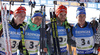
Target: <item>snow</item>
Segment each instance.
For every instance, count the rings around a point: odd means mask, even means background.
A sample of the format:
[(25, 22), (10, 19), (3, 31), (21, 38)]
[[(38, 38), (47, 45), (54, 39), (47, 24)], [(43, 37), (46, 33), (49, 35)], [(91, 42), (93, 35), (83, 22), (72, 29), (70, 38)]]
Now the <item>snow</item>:
[[(68, 10), (67, 17), (69, 23), (73, 23), (77, 22), (76, 15), (76, 11), (77, 7), (68, 7), (67, 12)], [(99, 18), (100, 12), (99, 10), (94, 9), (86, 8), (86, 21), (91, 21), (92, 19), (90, 18), (95, 17)], [(31, 11), (31, 7), (27, 6), (23, 6), (26, 8), (26, 12), (27, 16), (30, 16)], [(49, 20), (50, 20), (49, 11), (50, 8), (54, 8), (52, 7), (46, 7), (46, 16), (47, 14), (46, 19)], [(15, 5), (11, 7), (11, 11), (12, 9), (13, 11), (18, 7), (21, 5)], [(40, 6), (36, 6), (35, 9), (34, 7), (32, 12), (33, 14), (35, 10), (39, 10), (40, 8)], [(9, 8), (9, 6), (6, 7)], [(27, 19), (26, 18), (26, 20), (27, 20)]]
[[(99, 10), (94, 9), (86, 8), (86, 21), (91, 21), (92, 19), (90, 18), (94, 17), (99, 18), (100, 12)], [(77, 7), (69, 7), (68, 10), (68, 15), (67, 13), (68, 20), (70, 23), (74, 23), (77, 22), (76, 15), (76, 11)]]
[[(67, 7), (67, 19), (69, 23), (76, 23), (77, 22), (76, 15), (76, 11), (77, 7)], [(89, 8), (86, 8), (86, 21), (91, 21), (92, 19), (90, 18), (94, 17), (99, 18), (100, 12), (100, 10), (93, 9)], [(28, 3), (23, 3), (27, 5), (22, 5), (23, 6), (26, 8), (26, 14), (27, 16), (25, 20), (27, 23), (27, 19), (30, 18), (31, 8), (32, 7), (28, 6)], [(51, 6), (47, 5), (46, 6), (46, 16), (47, 14), (46, 19), (49, 20), (50, 20), (49, 11), (50, 8), (53, 8), (53, 4), (52, 6), (50, 5)], [(11, 10), (13, 10), (14, 11), (17, 7), (21, 6), (17, 4), (20, 4), (18, 3), (15, 4), (17, 5), (11, 6)], [(39, 10), (40, 8), (39, 3), (36, 7), (35, 5), (35, 9), (34, 7), (32, 12), (33, 14), (35, 10)], [(9, 5), (7, 5), (7, 9), (9, 10)], [(8, 4), (9, 4), (9, 3), (8, 2)], [(57, 6), (56, 7), (57, 9)]]

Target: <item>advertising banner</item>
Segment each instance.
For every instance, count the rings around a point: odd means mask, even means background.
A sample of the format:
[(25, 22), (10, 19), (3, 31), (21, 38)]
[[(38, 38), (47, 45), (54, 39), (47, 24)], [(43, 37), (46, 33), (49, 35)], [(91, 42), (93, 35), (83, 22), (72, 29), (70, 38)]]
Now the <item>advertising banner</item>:
[(25, 2), (25, 0), (1, 0), (4, 1), (9, 1), (20, 2)]
[(41, 4), (47, 4), (47, 0), (41, 0)]
[(98, 7), (98, 3), (88, 3), (87, 6), (88, 4), (88, 8), (92, 8), (97, 9)]

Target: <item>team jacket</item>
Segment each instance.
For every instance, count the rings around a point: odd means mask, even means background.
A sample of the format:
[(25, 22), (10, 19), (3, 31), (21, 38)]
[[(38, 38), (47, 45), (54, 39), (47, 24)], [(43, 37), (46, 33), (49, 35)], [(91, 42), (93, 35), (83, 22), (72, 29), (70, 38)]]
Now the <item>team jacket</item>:
[[(10, 24), (8, 24), (9, 34), (10, 38), (11, 46), (12, 55), (17, 55), (17, 51), (19, 43), (21, 39), (21, 37), (20, 28), (19, 28), (21, 24), (20, 23), (17, 27), (15, 23), (14, 24), (14, 19), (13, 18)], [(3, 35), (0, 39), (1, 39), (0, 42), (1, 46), (0, 47), (0, 54), (3, 55), (4, 54), (5, 55), (5, 46), (4, 41), (4, 37)]]
[(39, 29), (35, 31), (30, 30), (29, 27), (28, 27), (25, 32), (25, 46), (28, 51), (30, 55), (37, 55), (39, 45), (40, 35), (40, 30)]
[(82, 28), (79, 27), (78, 24), (75, 25), (72, 30), (72, 33), (75, 38), (76, 44), (76, 50), (78, 54), (88, 54), (93, 53), (94, 41), (93, 34), (94, 36), (94, 31), (91, 25), (89, 24), (91, 23), (85, 22), (87, 23), (86, 27)]

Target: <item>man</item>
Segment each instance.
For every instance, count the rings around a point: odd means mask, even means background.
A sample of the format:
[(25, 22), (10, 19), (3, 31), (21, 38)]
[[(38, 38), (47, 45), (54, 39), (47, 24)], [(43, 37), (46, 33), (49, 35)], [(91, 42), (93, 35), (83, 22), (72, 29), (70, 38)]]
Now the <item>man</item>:
[[(26, 8), (21, 6), (17, 8), (14, 12), (14, 16), (11, 21), (11, 23), (10, 21), (8, 25), (9, 29), (8, 27), (9, 31), (9, 35), (11, 43), (11, 51), (12, 55), (17, 55), (17, 51), (19, 43), (21, 39), (21, 33), (20, 35), (21, 31), (20, 28), (21, 30), (21, 26), (24, 26), (22, 25), (26, 23), (24, 22), (23, 22), (25, 18), (26, 14)], [(2, 48), (5, 49), (5, 48), (4, 44), (7, 44), (5, 43), (1, 43), (0, 49), (0, 53), (1, 55), (6, 54), (4, 50), (2, 50)], [(4, 37), (0, 37), (2, 38), (0, 41), (4, 40), (4, 39)], [(9, 53), (9, 55), (10, 55), (10, 54)]]
[(38, 55), (38, 50), (40, 37), (40, 25), (42, 21), (42, 15), (39, 11), (39, 13), (34, 13), (33, 17), (32, 18), (28, 20), (28, 27), (26, 31), (25, 32), (25, 46), (28, 51), (30, 55)]
[[(38, 50), (40, 38), (40, 29), (42, 21), (42, 17), (43, 15), (39, 12), (37, 12), (33, 14), (35, 15), (32, 16), (32, 18), (28, 19), (28, 25), (26, 30), (25, 31), (25, 38), (24, 36), (25, 42), (25, 46), (27, 50), (28, 53), (27, 55), (31, 54), (29, 55), (38, 55)], [(18, 46), (21, 47), (21, 46), (22, 45)], [(23, 50), (22, 49), (22, 51), (23, 51)], [(24, 53), (24, 55), (25, 55), (25, 54)]]
[(73, 39), (75, 39), (76, 43), (76, 49), (77, 55), (93, 55), (93, 53), (94, 47), (93, 49), (94, 45), (94, 40), (93, 36), (96, 30), (96, 29), (92, 27), (92, 25), (88, 22), (86, 22), (86, 12), (84, 7), (78, 7), (76, 13), (76, 19), (78, 20), (77, 24), (73, 27), (72, 31), (73, 37), (74, 35)]
[[(68, 34), (66, 28), (65, 27), (66, 24), (68, 27), (70, 27), (70, 25), (67, 25), (69, 23), (66, 21), (66, 15), (67, 15), (67, 7), (65, 7), (64, 5), (60, 5), (60, 6), (58, 6), (57, 10), (56, 10), (56, 16), (57, 18), (56, 19), (57, 19), (57, 30), (58, 30), (58, 38), (59, 38), (60, 53), (61, 52), (61, 55), (68, 55), (68, 50), (67, 50), (67, 40), (71, 38), (68, 38), (68, 35), (69, 35), (69, 37), (70, 37), (69, 33)], [(50, 32), (47, 32), (47, 43), (51, 54), (54, 54), (54, 50), (53, 49), (55, 48), (52, 46), (53, 45), (53, 40), (52, 40), (52, 37), (50, 35), (52, 35), (51, 33), (52, 33), (52, 30), (51, 29), (49, 30)], [(48, 27), (50, 27), (51, 28), (51, 23), (48, 24)], [(67, 22), (67, 24), (64, 23)], [(68, 28), (68, 30), (70, 29)], [(68, 32), (69, 32), (69, 31)], [(51, 39), (51, 40), (50, 39)], [(73, 42), (73, 41), (72, 42)], [(56, 44), (55, 44), (56, 45)]]
[(32, 2), (31, 0), (28, 2), (29, 6), (33, 3)]

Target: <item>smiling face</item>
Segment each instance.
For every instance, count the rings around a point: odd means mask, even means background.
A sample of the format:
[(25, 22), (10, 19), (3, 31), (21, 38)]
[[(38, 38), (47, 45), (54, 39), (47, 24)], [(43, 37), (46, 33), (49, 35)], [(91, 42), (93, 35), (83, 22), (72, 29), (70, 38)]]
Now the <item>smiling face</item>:
[(58, 19), (62, 22), (64, 22), (66, 19), (66, 15), (68, 15), (64, 12), (62, 12), (58, 15)]
[(23, 12), (24, 13), (15, 14), (14, 19), (14, 21), (17, 25), (22, 24), (25, 18), (26, 14)]
[(33, 21), (31, 22), (37, 25), (37, 26), (41, 26), (40, 25), (42, 22), (42, 17), (38, 16), (35, 17), (30, 19)]
[(80, 24), (84, 25), (85, 23), (86, 15), (85, 14), (81, 14), (76, 17), (78, 21), (78, 24)]

